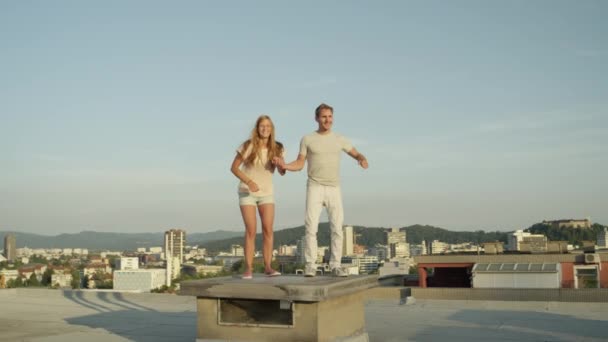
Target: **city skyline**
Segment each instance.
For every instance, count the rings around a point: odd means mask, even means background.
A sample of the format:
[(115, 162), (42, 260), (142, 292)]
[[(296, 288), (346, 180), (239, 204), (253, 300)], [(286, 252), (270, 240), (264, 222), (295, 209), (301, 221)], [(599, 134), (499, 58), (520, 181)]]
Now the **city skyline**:
[[(608, 64), (608, 24), (604, 18), (608, 4), (597, 0), (580, 3), (553, 1), (494, 3), (463, 1), (458, 3), (385, 1), (380, 4), (308, 2), (304, 4), (273, 2), (219, 4), (188, 2), (174, 4), (110, 1), (95, 5), (62, 2), (0, 3), (0, 90), (0, 192), (0, 230), (41, 234), (72, 233), (88, 230), (104, 232), (159, 232), (176, 227), (192, 232), (243, 229), (236, 196), (238, 180), (228, 171), (237, 147), (248, 135), (258, 115), (269, 114), (275, 122), (278, 139), (285, 144), (288, 160), (296, 159), (300, 137), (315, 130), (314, 109), (321, 101), (335, 106), (335, 131), (352, 139), (355, 147), (367, 156), (371, 168), (362, 171), (349, 157), (343, 158), (341, 171), (346, 225), (400, 227), (421, 224), (455, 230), (513, 231), (546, 220), (590, 217), (592, 221), (608, 225), (608, 147), (604, 133), (608, 127)], [(306, 171), (274, 177), (276, 196), (276, 230), (303, 225)]]

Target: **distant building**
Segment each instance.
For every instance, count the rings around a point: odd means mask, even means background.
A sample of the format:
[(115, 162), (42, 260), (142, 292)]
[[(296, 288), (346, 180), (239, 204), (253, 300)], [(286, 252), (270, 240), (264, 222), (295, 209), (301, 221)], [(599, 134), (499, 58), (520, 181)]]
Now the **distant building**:
[(422, 240), (420, 244), (410, 244), (410, 256), (413, 257), (413, 256), (426, 255), (428, 254), (428, 245), (426, 241)]
[(486, 254), (474, 255), (439, 255), (419, 256), (414, 258), (419, 276), (419, 287), (460, 287), (469, 288), (474, 287), (489, 288), (608, 288), (608, 279), (603, 271), (608, 267), (608, 253), (588, 253), (506, 254), (488, 254), (486, 249)]
[(103, 274), (107, 273), (110, 274), (112, 273), (112, 269), (109, 264), (101, 263), (91, 263), (83, 268), (83, 275), (87, 276), (91, 276), (97, 274)]
[(353, 227), (351, 226), (344, 226), (343, 229), (343, 243), (342, 254), (343, 256), (352, 255), (354, 254), (354, 236)]
[(299, 240), (297, 240), (297, 249), (296, 251), (297, 263), (301, 264), (305, 264), (306, 262), (305, 258), (305, 254), (304, 252), (306, 248), (306, 240), (303, 238)]
[(406, 258), (410, 256), (409, 244), (407, 243), (398, 242), (394, 243), (389, 244), (389, 250), (391, 258), (390, 257), (391, 260), (395, 258)]
[(372, 273), (378, 270), (379, 264), (379, 259), (375, 256), (362, 256), (364, 257), (356, 256), (343, 256), (341, 260), (342, 266), (345, 267), (353, 266), (357, 266), (359, 270), (359, 274), (367, 274)]
[(377, 243), (374, 247), (370, 248), (368, 254), (371, 255), (378, 257), (378, 260), (382, 261), (383, 260), (387, 260), (388, 258), (389, 253), (388, 246)]
[(358, 255), (362, 255), (366, 254), (367, 249), (363, 245), (355, 244), (353, 247), (353, 254)]
[(28, 264), (30, 265), (25, 265), (19, 268), (18, 271), (19, 273), (22, 278), (28, 279), (34, 274), (38, 281), (42, 281), (42, 276), (47, 269), (47, 265), (41, 264)]
[(442, 242), (438, 240), (434, 240), (430, 243), (431, 247), (430, 245), (431, 254), (435, 255), (437, 254), (441, 254), (448, 250), (449, 248), (449, 244)]
[(154, 254), (161, 254), (163, 252), (162, 247), (150, 247), (149, 249), (149, 253)]
[(598, 248), (608, 248), (608, 228), (604, 228), (604, 230), (599, 232), (597, 236), (597, 244)]
[(3, 269), (1, 270), (0, 271), (0, 275), (4, 276), (5, 281), (6, 283), (11, 280), (16, 280), (20, 275), (18, 270), (13, 270)]
[(119, 291), (132, 291), (147, 292), (165, 285), (166, 275), (166, 269), (139, 269), (135, 270), (115, 271), (113, 275), (113, 289)]
[(16, 258), (16, 239), (14, 234), (9, 233), (5, 235), (4, 240), (4, 250), (5, 256), (9, 263), (10, 262), (14, 262)]
[(468, 243), (450, 244), (449, 246), (449, 250), (445, 252), (448, 253), (464, 253), (479, 252), (480, 248), (481, 247), (471, 242), (466, 242)]
[(232, 245), (231, 248), (231, 254), (234, 256), (240, 256), (240, 257), (244, 256), (244, 249), (242, 246), (238, 245)]
[(56, 272), (51, 275), (51, 282), (52, 286), (62, 288), (71, 287), (71, 283), (73, 279), (72, 274), (68, 271), (62, 270), (58, 270), (60, 271), (54, 271)]
[(523, 230), (517, 230), (509, 235), (508, 238), (507, 249), (511, 251), (517, 251), (533, 253), (543, 253), (548, 251), (548, 240), (546, 236), (542, 234), (532, 234), (528, 232), (524, 232)]
[(592, 223), (591, 223), (590, 219), (561, 219), (559, 220), (545, 220), (541, 223), (545, 224), (550, 225), (555, 228), (564, 228), (562, 227), (571, 228), (591, 228)]
[(385, 262), (383, 266), (378, 269), (379, 273), (379, 277), (391, 275), (404, 275), (409, 274), (410, 261), (406, 258), (398, 258), (390, 261)]
[(164, 245), (166, 256), (170, 255), (178, 258), (180, 262), (184, 262), (184, 252), (186, 241), (186, 231), (179, 229), (172, 229), (165, 232), (164, 239)]
[(295, 245), (281, 245), (280, 247), (279, 245), (278, 255), (283, 256), (295, 256), (297, 251), (297, 246)]
[(548, 240), (546, 236), (542, 235), (536, 235), (534, 236), (528, 236), (523, 238), (523, 241), (519, 242), (519, 251), (523, 252), (536, 253), (543, 253), (547, 252)]
[(410, 252), (409, 249), (409, 245), (406, 240), (406, 232), (402, 231), (398, 228), (390, 228), (386, 233), (387, 244), (388, 248), (387, 259), (409, 257)]
[(116, 260), (116, 270), (134, 270), (139, 269), (139, 258), (137, 257), (122, 257)]
[(486, 242), (482, 243), (483, 249), (485, 254), (502, 254), (504, 251), (504, 246), (503, 242), (497, 241), (493, 242)]
[(206, 265), (188, 264), (184, 264), (182, 269), (184, 273), (194, 276), (201, 274), (204, 275), (218, 273), (222, 271), (223, 270), (223, 266), (213, 265)]

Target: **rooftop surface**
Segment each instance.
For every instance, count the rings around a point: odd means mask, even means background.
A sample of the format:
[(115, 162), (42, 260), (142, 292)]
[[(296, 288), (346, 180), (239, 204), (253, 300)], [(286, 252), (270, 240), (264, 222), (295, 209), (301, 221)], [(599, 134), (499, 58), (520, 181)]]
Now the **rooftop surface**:
[[(117, 341), (196, 341), (196, 310), (194, 297), (162, 294), (72, 291), (21, 288), (0, 290), (0, 341), (72, 342)], [(370, 299), (365, 308), (367, 330), (371, 341), (533, 341), (608, 341), (608, 305), (604, 303), (522, 302), (435, 300), (418, 300), (414, 305), (400, 305), (398, 301), (385, 299)]]
[(253, 279), (245, 280), (239, 276), (229, 277), (221, 277), (181, 282), (181, 294), (210, 298), (230, 298), (284, 300), (314, 302), (321, 301), (374, 287), (378, 285), (378, 277), (374, 275), (364, 275), (345, 277), (334, 277), (320, 276), (311, 278), (293, 275), (286, 275), (279, 277), (268, 277), (258, 274), (254, 274)]

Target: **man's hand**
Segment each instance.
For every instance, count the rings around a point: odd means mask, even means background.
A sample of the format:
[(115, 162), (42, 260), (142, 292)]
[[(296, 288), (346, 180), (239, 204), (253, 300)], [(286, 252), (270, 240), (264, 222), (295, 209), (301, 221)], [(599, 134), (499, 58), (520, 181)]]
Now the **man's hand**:
[(357, 160), (358, 164), (364, 169), (367, 169), (368, 167), (368, 162), (365, 156), (357, 151), (355, 148), (352, 148), (351, 150), (347, 152), (348, 155)]
[(368, 167), (368, 162), (366, 158), (362, 155), (360, 154), (358, 158), (357, 159), (358, 163), (363, 169), (367, 169)]

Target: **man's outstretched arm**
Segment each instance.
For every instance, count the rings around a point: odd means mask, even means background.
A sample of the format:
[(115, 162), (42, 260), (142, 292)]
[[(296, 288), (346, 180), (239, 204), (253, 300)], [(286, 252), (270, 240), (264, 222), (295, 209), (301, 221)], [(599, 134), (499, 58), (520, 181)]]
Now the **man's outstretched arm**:
[(301, 171), (304, 166), (306, 158), (303, 154), (299, 154), (296, 160), (290, 163), (286, 164), (282, 158), (274, 158), (277, 160), (273, 160), (273, 164), (274, 163), (281, 168), (285, 170), (292, 171)]
[(369, 165), (368, 166), (368, 162), (365, 156), (359, 152), (354, 148), (352, 148), (348, 153), (351, 157), (357, 160), (359, 165), (364, 169), (367, 169)]

